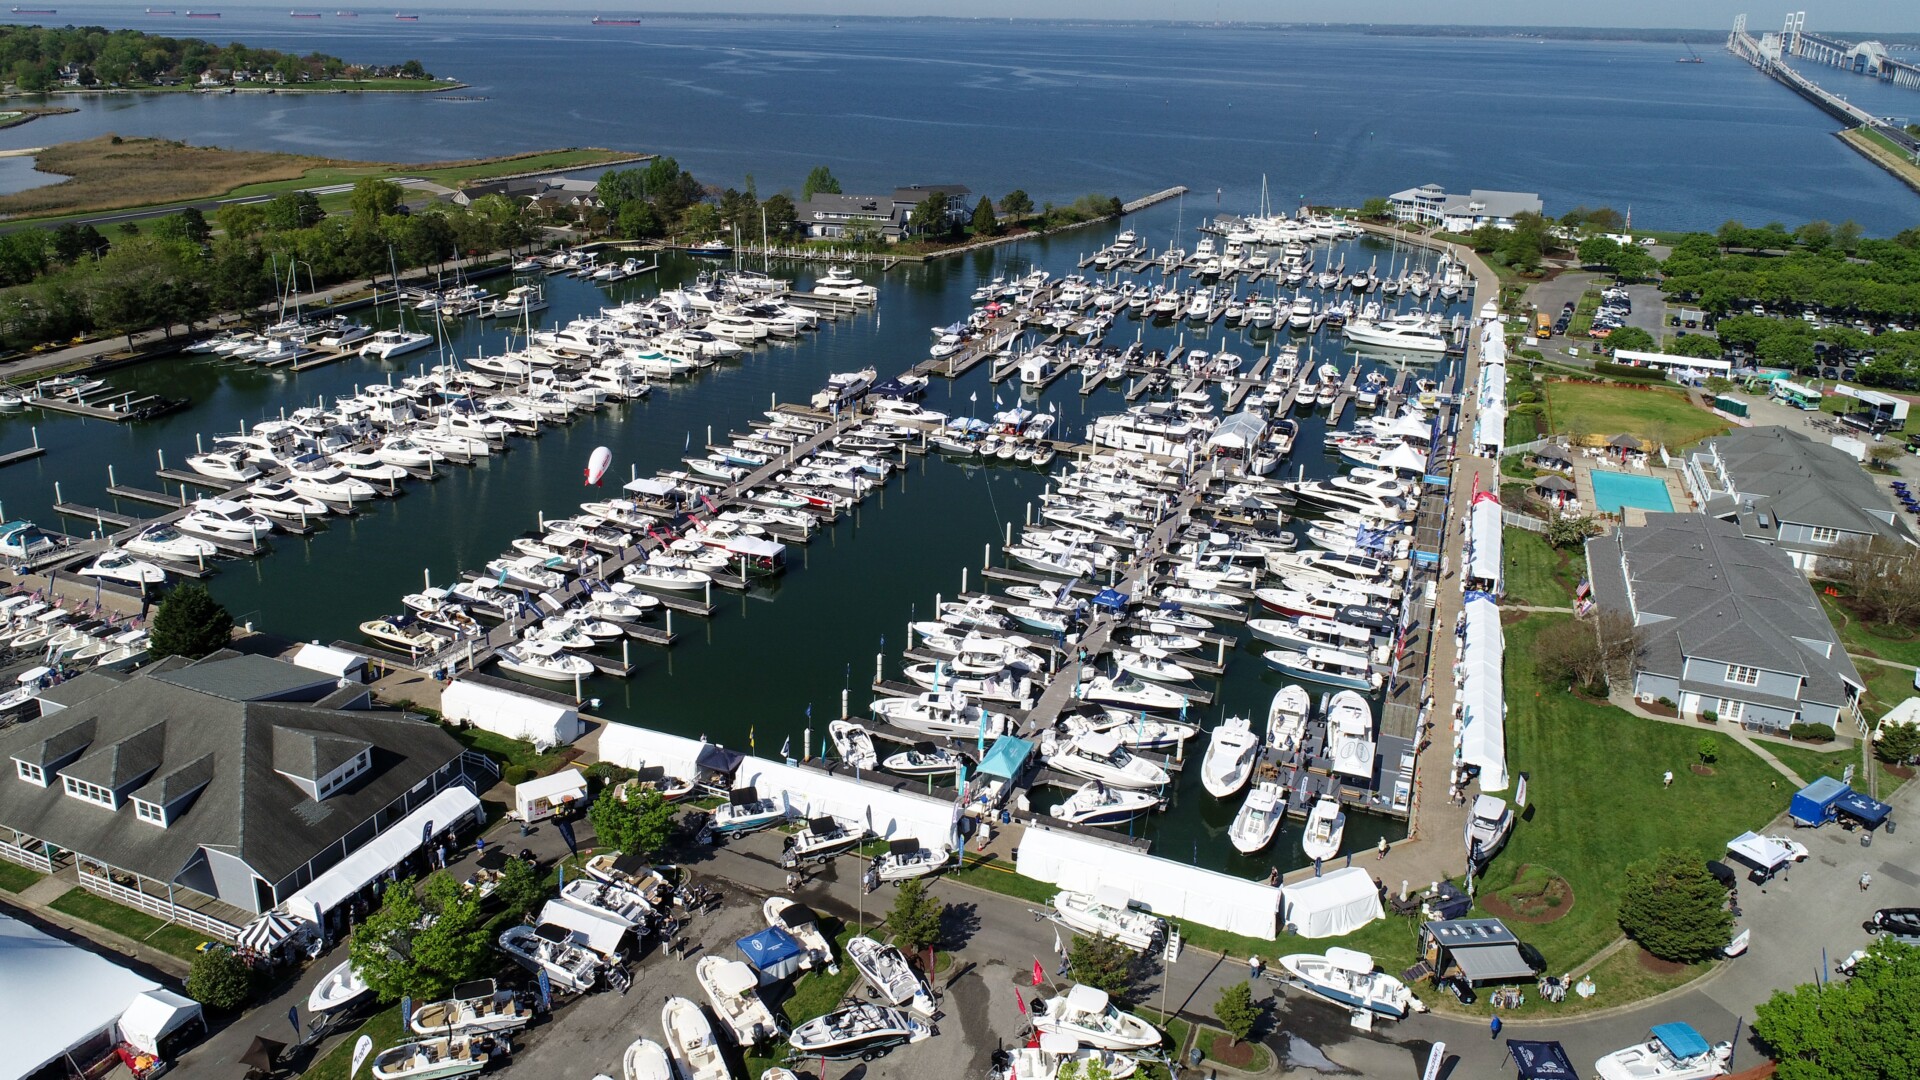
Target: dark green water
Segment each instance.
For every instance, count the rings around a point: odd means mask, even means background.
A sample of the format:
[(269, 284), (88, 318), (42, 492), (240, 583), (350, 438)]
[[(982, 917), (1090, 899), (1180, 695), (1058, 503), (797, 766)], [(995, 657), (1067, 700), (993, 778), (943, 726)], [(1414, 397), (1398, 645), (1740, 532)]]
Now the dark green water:
[[(580, 471), (595, 446), (613, 450), (609, 484), (676, 465), (686, 443), (744, 427), (771, 402), (805, 399), (833, 372), (871, 365), (890, 375), (924, 358), (932, 328), (965, 316), (970, 291), (994, 274), (1022, 272), (1032, 263), (1063, 274), (1111, 233), (1088, 229), (1050, 242), (1030, 242), (888, 274), (876, 310), (831, 324), (791, 345), (768, 348), (534, 439), (470, 468), (457, 467), (351, 520), (336, 519), (310, 539), (275, 537), (270, 557), (226, 562), (209, 586), (239, 619), (288, 637), (324, 641), (355, 637), (358, 622), (399, 609), (399, 596), (420, 587), (425, 574), (443, 585), (501, 553), (539, 515), (569, 515), (585, 497)], [(907, 622), (931, 615), (935, 593), (955, 595), (965, 566), (976, 588), (983, 553), (1044, 489), (1043, 475), (1021, 468), (963, 466), (931, 456), (915, 460), (880, 493), (792, 555), (795, 566), (778, 584), (743, 595), (714, 592), (721, 609), (711, 620), (675, 617), (680, 642), (669, 651), (633, 644), (634, 677), (588, 681), (599, 715), (776, 754), (788, 737), (797, 753), (810, 706), (817, 740), (849, 687), (853, 712), (863, 712), (878, 653), (896, 673)], [(114, 385), (193, 397), (192, 409), (136, 426), (36, 414), (0, 419), (0, 450), (25, 444), (32, 424), (49, 454), (0, 473), (0, 499), (7, 514), (84, 535), (92, 524), (53, 516), (54, 481), (67, 501), (117, 508), (104, 491), (110, 464), (120, 484), (157, 489), (156, 452), (181, 469), (198, 433), (210, 436), (387, 378), (380, 366), (355, 359), (295, 376), (190, 355), (113, 373)], [(1142, 825), (1161, 854), (1253, 876), (1302, 863), (1298, 825), (1290, 825), (1261, 858), (1240, 858), (1225, 840), (1236, 804), (1216, 802), (1200, 790), (1196, 762), (1177, 782), (1171, 810)], [(623, 283), (608, 289), (569, 278), (549, 278), (548, 326), (692, 275), (697, 263), (669, 259), (660, 282)], [(1262, 724), (1268, 700), (1284, 681), (1243, 647), (1218, 685), (1208, 719), (1246, 712)], [(1121, 344), (1140, 332), (1149, 347), (1167, 348), (1180, 339), (1255, 356), (1262, 346), (1228, 330), (1157, 327), (1121, 318), (1108, 340)], [(1082, 399), (1075, 373), (1050, 388), (1041, 405), (1058, 403), (1066, 437), (1078, 437), (1091, 417), (1125, 406), (1115, 388)], [(992, 411), (994, 394), (983, 365), (959, 383), (934, 382), (928, 406), (955, 414)], [(1335, 459), (1318, 454), (1323, 419), (1307, 415), (1291, 470), (1330, 474)], [(1364, 853), (1380, 835), (1403, 836), (1400, 823), (1355, 814), (1347, 826), (1346, 849)], [(459, 354), (502, 349), (506, 331), (469, 322), (453, 329)], [(1128, 222), (1160, 245), (1173, 232), (1176, 210), (1167, 205)], [(1360, 266), (1387, 249), (1363, 239), (1346, 258)], [(1322, 358), (1339, 345), (1324, 335), (1314, 346)], [(156, 509), (128, 502), (117, 509), (142, 516)], [(806, 281), (808, 267), (773, 268)], [(997, 392), (1009, 406), (1018, 390), (1009, 383)], [(1033, 801), (1042, 808), (1058, 794), (1041, 790)]]

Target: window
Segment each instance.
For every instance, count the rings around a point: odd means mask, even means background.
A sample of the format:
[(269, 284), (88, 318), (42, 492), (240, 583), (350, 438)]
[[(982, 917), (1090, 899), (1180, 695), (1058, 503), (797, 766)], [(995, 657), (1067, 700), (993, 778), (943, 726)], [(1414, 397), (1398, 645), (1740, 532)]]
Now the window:
[(1756, 686), (1759, 678), (1759, 669), (1752, 667), (1729, 664), (1726, 670), (1725, 681), (1750, 686)]
[(136, 813), (140, 820), (165, 827), (167, 823), (165, 812), (162, 807), (144, 800), (137, 799), (133, 800)]
[(1838, 528), (1815, 526), (1810, 528), (1810, 541), (1821, 543), (1833, 543), (1838, 541), (1840, 533)]
[(70, 777), (63, 776), (64, 790), (71, 797), (95, 803), (111, 809), (117, 808), (117, 802), (111, 790)]
[(16, 761), (18, 774), (21, 779), (43, 786), (45, 785), (45, 777), (44, 772), (40, 766), (24, 761)]
[(1718, 699), (1716, 712), (1720, 719), (1737, 722), (1741, 720), (1744, 712), (1744, 702), (1736, 700), (1722, 698)]

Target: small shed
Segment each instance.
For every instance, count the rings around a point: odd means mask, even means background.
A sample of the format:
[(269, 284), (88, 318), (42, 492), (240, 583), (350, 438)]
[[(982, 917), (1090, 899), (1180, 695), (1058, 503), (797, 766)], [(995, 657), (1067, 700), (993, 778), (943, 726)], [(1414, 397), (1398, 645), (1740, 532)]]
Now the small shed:
[(785, 979), (797, 972), (807, 952), (790, 933), (777, 927), (771, 927), (738, 940), (735, 945), (745, 956), (749, 964), (759, 973), (763, 984)]
[(1524, 955), (1518, 938), (1498, 919), (1456, 919), (1424, 923), (1419, 930), (1423, 960), (1436, 977), (1456, 976), (1473, 985), (1533, 980), (1538, 971)]
[(1836, 778), (1823, 775), (1793, 795), (1790, 803), (1789, 814), (1795, 824), (1804, 827), (1817, 827), (1833, 819), (1837, 802), (1850, 791), (1849, 787)]
[(536, 822), (552, 816), (572, 804), (584, 801), (587, 795), (587, 779), (578, 768), (570, 768), (516, 785), (514, 789), (514, 816), (524, 822)]
[(313, 643), (298, 646), (290, 658), (292, 663), (299, 667), (329, 675), (335, 678), (358, 683), (366, 683), (366, 658), (355, 653)]

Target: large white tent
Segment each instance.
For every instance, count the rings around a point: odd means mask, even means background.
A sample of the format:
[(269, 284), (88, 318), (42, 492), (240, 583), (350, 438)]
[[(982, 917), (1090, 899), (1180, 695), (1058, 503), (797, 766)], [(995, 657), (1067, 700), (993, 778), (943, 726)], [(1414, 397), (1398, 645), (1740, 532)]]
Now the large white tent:
[(7, 1006), (0, 1014), (0, 1080), (19, 1080), (72, 1053), (78, 1066), (89, 1067), (111, 1048), (111, 1033), (120, 1018), (139, 995), (158, 988), (157, 983), (92, 952), (54, 938), (15, 918), (0, 915), (0, 987), (7, 988)]
[(469, 723), (484, 730), (510, 738), (528, 741), (543, 749), (572, 742), (583, 734), (586, 726), (579, 718), (577, 708), (460, 678), (444, 689), (441, 696), (442, 714), (448, 721)]
[(1491, 598), (1475, 593), (1465, 602), (1466, 633), (1460, 667), (1459, 699), (1462, 709), (1456, 736), (1459, 760), (1480, 767), (1479, 784), (1482, 791), (1493, 792), (1505, 790), (1509, 783), (1504, 746), (1504, 709), (1502, 661), (1504, 646), (1498, 607)]
[(462, 820), (479, 815), (480, 801), (465, 785), (452, 784), (324, 872), (288, 899), (283, 906), (289, 914), (323, 926), (326, 914), (380, 876), (395, 867), (429, 840), (429, 834), (438, 835), (456, 827)]
[[(151, 1054), (162, 1056), (162, 1046), (174, 1033), (190, 1027), (197, 1022), (204, 1028), (203, 1010), (200, 1004), (177, 993), (161, 988), (156, 988), (137, 995), (118, 1021), (121, 1038), (130, 1045)], [(180, 1038), (192, 1038), (193, 1032), (183, 1032)]]
[(1497, 495), (1492, 492), (1482, 491), (1473, 496), (1468, 526), (1469, 552), (1467, 562), (1467, 577), (1493, 584), (1496, 588), (1502, 579), (1503, 553), (1502, 508)]
[(599, 755), (603, 760), (637, 771), (663, 770), (665, 775), (691, 779), (698, 775), (697, 760), (705, 742), (630, 724), (609, 723), (600, 734)]
[(1359, 867), (1344, 867), (1314, 878), (1285, 886), (1281, 889), (1283, 925), (1304, 938), (1325, 938), (1346, 935), (1385, 915), (1378, 890), (1369, 872)]
[(1280, 890), (1261, 883), (1150, 855), (1116, 844), (1068, 832), (1028, 826), (1018, 850), (1017, 873), (1074, 891), (1091, 893), (1104, 888), (1117, 888), (1164, 917), (1190, 921), (1247, 936), (1274, 939)]
[(736, 771), (736, 784), (754, 786), (762, 797), (782, 799), (790, 815), (807, 818), (831, 816), (847, 824), (867, 828), (880, 837), (920, 839), (932, 843), (949, 841), (954, 828), (956, 809), (950, 801), (926, 796), (910, 789), (894, 790), (888, 785), (748, 756)]

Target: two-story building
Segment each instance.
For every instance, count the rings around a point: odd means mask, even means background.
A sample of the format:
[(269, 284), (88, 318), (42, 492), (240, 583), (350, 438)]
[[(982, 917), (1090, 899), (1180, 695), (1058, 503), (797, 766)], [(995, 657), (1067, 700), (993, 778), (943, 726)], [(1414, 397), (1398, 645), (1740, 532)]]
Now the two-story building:
[(1706, 440), (1684, 458), (1681, 471), (1686, 486), (1707, 515), (1734, 523), (1746, 538), (1777, 547), (1803, 572), (1815, 572), (1821, 557), (1850, 542), (1879, 540), (1904, 547), (1916, 544), (1915, 533), (1851, 455), (1788, 428), (1759, 425)]
[(1451, 232), (1470, 232), (1487, 223), (1503, 228), (1511, 228), (1521, 213), (1543, 213), (1543, 204), (1538, 194), (1474, 189), (1464, 195), (1450, 194), (1438, 185), (1429, 184), (1395, 193), (1389, 197), (1396, 221), (1440, 226)]
[(1642, 635), (1631, 673), (1633, 695), (1646, 702), (1668, 699), (1688, 718), (1712, 711), (1720, 720), (1778, 732), (1797, 722), (1838, 726), (1843, 719), (1856, 718), (1864, 683), (1809, 586), (1782, 550), (1744, 537), (1735, 523), (1699, 514), (1650, 513), (1643, 526), (1624, 526), (1586, 543), (1594, 599), (1601, 609), (1626, 613)]
[(896, 188), (891, 196), (825, 193), (818, 193), (796, 206), (796, 221), (809, 238), (841, 238), (863, 230), (888, 242), (896, 242), (911, 231), (910, 220), (915, 210), (930, 197), (942, 197), (948, 225), (959, 225), (970, 219), (972, 207), (967, 203), (972, 191), (963, 184), (934, 184)]

